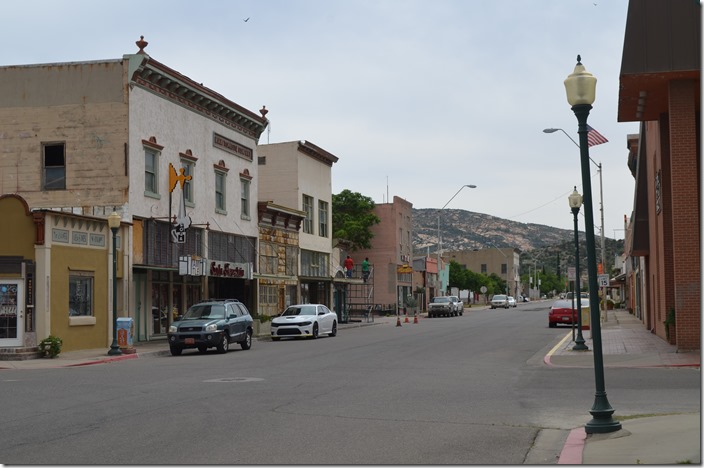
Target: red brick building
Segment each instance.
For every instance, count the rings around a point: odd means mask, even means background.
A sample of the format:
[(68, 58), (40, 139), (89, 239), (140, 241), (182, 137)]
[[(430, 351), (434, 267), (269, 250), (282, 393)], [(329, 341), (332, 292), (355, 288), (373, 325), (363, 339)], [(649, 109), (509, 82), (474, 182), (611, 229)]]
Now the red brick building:
[(646, 0), (629, 0), (620, 79), (618, 118), (620, 122), (641, 122), (638, 138), (628, 138), (629, 157), (628, 164), (636, 181), (633, 212), (626, 237), (626, 253), (630, 256), (629, 305), (649, 330), (676, 345), (681, 350), (700, 350), (701, 331), (701, 187), (700, 76), (701, 60), (701, 5), (691, 0), (650, 1)]

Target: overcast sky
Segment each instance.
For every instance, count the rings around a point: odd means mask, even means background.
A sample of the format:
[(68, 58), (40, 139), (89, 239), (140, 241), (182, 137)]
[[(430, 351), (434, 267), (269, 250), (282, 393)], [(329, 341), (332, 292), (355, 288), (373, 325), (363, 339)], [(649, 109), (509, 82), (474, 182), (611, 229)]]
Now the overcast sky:
[[(0, 65), (85, 61), (117, 58), (137, 52), (136, 42), (144, 34), (148, 55), (256, 113), (265, 104), (271, 124), (259, 143), (308, 140), (340, 158), (333, 168), (333, 193), (348, 189), (383, 203), (398, 195), (419, 208), (442, 208), (464, 184), (475, 184), (477, 189), (464, 188), (448, 206), (521, 222), (573, 229), (573, 219), (566, 199), (575, 185), (583, 194), (578, 147), (563, 133), (543, 134), (545, 127), (561, 128), (577, 141), (577, 121), (566, 100), (563, 81), (573, 70), (579, 53), (587, 70), (597, 76), (597, 97), (588, 122), (610, 141), (591, 148), (592, 160), (602, 163), (605, 237), (623, 239), (624, 215), (632, 215), (634, 180), (627, 167), (626, 135), (638, 132), (638, 123), (617, 123), (618, 87), (628, 0), (315, 0), (93, 1), (3, 1), (1, 37), (4, 46)], [(599, 181), (596, 164), (591, 164), (595, 233), (600, 236)]]

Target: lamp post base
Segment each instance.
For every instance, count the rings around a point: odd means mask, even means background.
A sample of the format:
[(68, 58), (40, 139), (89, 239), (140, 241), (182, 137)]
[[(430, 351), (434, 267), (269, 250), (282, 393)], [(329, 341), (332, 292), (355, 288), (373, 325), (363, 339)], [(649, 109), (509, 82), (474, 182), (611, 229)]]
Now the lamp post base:
[(574, 351), (588, 351), (589, 349), (587, 345), (585, 343), (583, 339), (580, 343), (580, 341), (578, 338), (575, 342), (575, 344), (572, 349)]
[(119, 347), (120, 346), (115, 343), (111, 344), (110, 348), (107, 354), (110, 356), (113, 356), (122, 355), (122, 352)]
[(588, 422), (585, 426), (585, 431), (587, 434), (600, 433), (609, 433), (617, 431), (623, 428), (620, 422), (612, 419), (610, 415), (606, 418), (602, 419), (595, 416), (593, 419)]

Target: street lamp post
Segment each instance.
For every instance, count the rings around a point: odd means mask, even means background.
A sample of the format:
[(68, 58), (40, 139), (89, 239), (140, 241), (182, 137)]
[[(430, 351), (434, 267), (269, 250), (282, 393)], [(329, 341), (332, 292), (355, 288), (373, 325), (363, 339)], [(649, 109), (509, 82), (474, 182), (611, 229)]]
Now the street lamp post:
[(568, 101), (578, 121), (578, 126), (582, 181), (584, 196), (585, 235), (586, 235), (590, 306), (596, 389), (594, 403), (590, 412), (593, 418), (585, 425), (585, 433), (607, 433), (616, 431), (621, 429), (621, 423), (612, 418), (614, 410), (609, 403), (605, 389), (600, 320), (594, 232), (592, 196), (590, 174), (587, 119), (595, 98), (596, 78), (586, 71), (579, 55), (574, 71), (564, 81)]
[(438, 245), (437, 256), (438, 278), (438, 291), (440, 294), (440, 267), (442, 246), (442, 242), (440, 234), (440, 214), (443, 209), (458, 195), (460, 191), (466, 187), (474, 189), (478, 186), (471, 184), (465, 184), (458, 190), (438, 212), (437, 219), (437, 229)]
[(116, 289), (117, 285), (117, 280), (116, 276), (117, 272), (116, 242), (117, 236), (117, 232), (120, 226), (121, 218), (119, 214), (114, 211), (108, 216), (108, 225), (112, 232), (112, 312), (113, 338), (108, 355), (114, 356), (123, 354), (122, 353), (117, 342), (117, 293)]
[[(572, 194), (568, 197), (569, 205), (573, 214), (574, 218), (575, 255), (575, 265), (576, 275), (575, 284), (577, 307), (577, 336), (575, 340), (575, 344), (572, 349), (576, 351), (588, 350), (582, 332), (582, 313), (581, 300), (580, 275), (579, 252), (578, 221), (578, 215), (582, 202), (582, 197), (576, 190), (576, 185)], [(575, 293), (573, 293), (574, 298)]]
[[(599, 174), (600, 192), (600, 218), (601, 224), (600, 236), (601, 244), (601, 263), (604, 269), (606, 268), (605, 257), (606, 259), (605, 248), (604, 214), (603, 193), (603, 181), (602, 176), (603, 174), (601, 162), (597, 164), (590, 156), (589, 159), (597, 168)], [(563, 129), (559, 128), (547, 128), (542, 131), (545, 133), (553, 133), (559, 131), (563, 132), (579, 149), (580, 145)], [(601, 295), (605, 300), (606, 296), (605, 287)], [(604, 306), (606, 306), (606, 301), (604, 301)]]

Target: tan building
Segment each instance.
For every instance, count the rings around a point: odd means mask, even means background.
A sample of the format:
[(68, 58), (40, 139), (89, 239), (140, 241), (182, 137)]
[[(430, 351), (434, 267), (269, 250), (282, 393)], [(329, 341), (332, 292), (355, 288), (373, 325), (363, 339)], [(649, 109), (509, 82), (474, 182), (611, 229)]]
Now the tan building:
[(332, 283), (339, 261), (332, 258), (332, 166), (339, 158), (310, 142), (304, 140), (262, 145), (258, 147), (258, 165), (260, 180), (258, 195), (260, 201), (270, 201), (277, 205), (293, 208), (305, 213), (299, 238), (300, 252), (299, 287), (298, 299), (300, 303), (321, 303), (333, 309)]
[[(3, 143), (3, 156), (0, 160), (0, 194), (17, 194), (25, 200), (30, 211), (62, 212), (96, 222), (116, 210), (124, 222), (121, 237), (128, 238), (124, 280), (118, 282), (118, 297), (128, 298), (118, 303), (117, 316), (133, 318), (137, 340), (163, 339), (173, 318), (194, 302), (207, 297), (237, 297), (251, 309), (256, 307), (258, 288), (255, 279), (259, 223), (255, 212), (258, 189), (257, 142), (267, 123), (264, 108), (259, 116), (150, 57), (144, 50), (147, 44), (142, 38), (135, 53), (109, 60), (0, 67), (0, 133)], [(64, 330), (61, 324), (73, 322), (66, 306), (34, 309), (36, 322), (51, 324), (51, 328), (38, 329), (38, 340), (60, 331), (72, 336), (75, 329)], [(103, 345), (108, 344), (100, 316), (101, 310), (98, 305), (93, 309), (95, 324), (83, 323), (82, 336), (93, 332)], [(96, 264), (93, 298), (102, 297), (110, 288), (96, 269), (106, 267), (102, 261)], [(39, 298), (39, 294), (59, 294), (59, 289), (34, 288), (38, 303), (53, 304), (55, 297)], [(95, 347), (94, 339), (86, 339), (70, 347)], [(18, 257), (12, 248), (1, 255)]]
[(372, 226), (371, 230), (374, 236), (371, 242), (372, 248), (353, 252), (355, 263), (359, 264), (366, 257), (374, 267), (374, 302), (384, 310), (389, 310), (396, 307), (404, 307), (408, 298), (413, 292), (412, 225), (412, 203), (394, 195), (392, 203), (375, 204), (374, 213), (381, 219), (380, 223)]
[[(521, 293), (520, 274), (520, 250), (513, 248), (491, 248), (487, 249), (454, 251), (445, 252), (444, 255), (449, 261), (455, 261), (463, 267), (476, 273), (488, 275), (495, 274), (507, 282), (508, 289), (507, 294), (517, 298)], [(506, 293), (506, 291), (496, 291), (493, 293)]]

